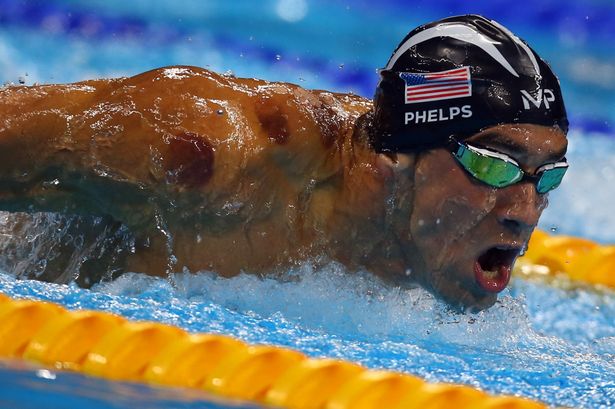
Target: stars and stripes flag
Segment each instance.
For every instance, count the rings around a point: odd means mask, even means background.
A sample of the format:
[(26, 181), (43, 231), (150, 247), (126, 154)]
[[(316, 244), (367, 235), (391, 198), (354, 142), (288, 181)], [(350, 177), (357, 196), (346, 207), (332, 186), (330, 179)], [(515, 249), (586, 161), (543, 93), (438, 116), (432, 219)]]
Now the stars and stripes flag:
[(399, 74), (405, 83), (405, 104), (427, 102), (471, 96), (471, 80), (469, 67), (463, 67), (461, 68), (438, 72), (428, 73), (415, 73), (403, 72)]

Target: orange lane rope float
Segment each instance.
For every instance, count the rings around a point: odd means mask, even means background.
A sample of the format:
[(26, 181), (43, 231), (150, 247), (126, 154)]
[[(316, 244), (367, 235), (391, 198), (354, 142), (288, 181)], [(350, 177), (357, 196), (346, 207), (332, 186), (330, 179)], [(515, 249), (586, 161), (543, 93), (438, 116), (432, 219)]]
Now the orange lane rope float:
[(153, 384), (201, 389), (215, 395), (286, 408), (366, 409), (371, 408), (438, 408), (535, 409), (547, 407), (541, 403), (517, 397), (496, 397), (468, 386), (440, 384), (430, 384), (415, 376), (395, 372), (370, 370), (355, 364), (338, 360), (309, 358), (302, 353), (285, 348), (260, 345), (250, 345), (226, 336), (209, 334), (190, 334), (174, 326), (151, 322), (131, 322), (121, 317), (98, 311), (70, 311), (52, 303), (27, 300), (13, 300), (0, 293), (0, 358), (20, 358), (59, 369), (77, 371), (88, 375), (121, 381), (141, 381)]
[(615, 245), (602, 245), (584, 238), (560, 235), (550, 235), (546, 232), (537, 230), (531, 237), (527, 251), (524, 256), (520, 258), (516, 264), (515, 272), (520, 275), (532, 277), (540, 276), (550, 279), (563, 276), (568, 278), (572, 281), (615, 289)]

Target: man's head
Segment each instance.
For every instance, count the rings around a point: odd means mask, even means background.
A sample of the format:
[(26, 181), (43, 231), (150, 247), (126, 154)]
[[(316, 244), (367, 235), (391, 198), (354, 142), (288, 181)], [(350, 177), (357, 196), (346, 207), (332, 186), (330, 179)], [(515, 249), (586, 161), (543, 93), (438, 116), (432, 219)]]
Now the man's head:
[(446, 18), (415, 29), (402, 41), (383, 70), (374, 101), (374, 119), (371, 135), (372, 144), (378, 152), (414, 156), (413, 204), (407, 225), (399, 230), (400, 240), (408, 244), (410, 263), (419, 281), (452, 303), (485, 307), (494, 303), (497, 294), (508, 284), (512, 264), (525, 245), (547, 203), (546, 193), (559, 185), (567, 166), (564, 158), (568, 123), (558, 81), (548, 65), (521, 40), (499, 24), (476, 15)]

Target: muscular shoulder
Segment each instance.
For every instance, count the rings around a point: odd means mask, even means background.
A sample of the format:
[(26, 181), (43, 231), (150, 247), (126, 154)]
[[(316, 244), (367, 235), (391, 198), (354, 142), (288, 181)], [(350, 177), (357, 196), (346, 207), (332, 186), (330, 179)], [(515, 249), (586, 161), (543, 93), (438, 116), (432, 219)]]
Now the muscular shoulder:
[(304, 133), (320, 134), (323, 144), (331, 144), (337, 137), (341, 127), (352, 126), (358, 117), (371, 108), (371, 101), (354, 95), (307, 90), (295, 84), (267, 81), (249, 78), (237, 78), (218, 74), (202, 68), (186, 66), (176, 66), (156, 69), (123, 80), (116, 91), (124, 97), (130, 96), (140, 105), (159, 108), (160, 114), (166, 117), (186, 117), (207, 118), (214, 113), (221, 116), (228, 112), (228, 120), (235, 123), (248, 121), (259, 128), (253, 130), (273, 143), (284, 145), (292, 140), (294, 136), (305, 137)]
[[(325, 179), (339, 170), (339, 152), (342, 144), (352, 132), (356, 119), (371, 108), (371, 101), (356, 96), (304, 89), (298, 85), (245, 78), (228, 77), (197, 67), (178, 66), (161, 68), (115, 81), (110, 87), (109, 95), (101, 100), (106, 106), (94, 111), (106, 116), (112, 115), (122, 125), (132, 152), (146, 147), (160, 157), (159, 162), (165, 165), (160, 177), (170, 174), (177, 175), (178, 181), (187, 181), (187, 185), (197, 185), (212, 190), (225, 186), (234, 186), (249, 176), (260, 181), (278, 175), (301, 185), (312, 179)], [(191, 161), (205, 150), (209, 152), (207, 163), (212, 168), (205, 173), (211, 178), (207, 184), (195, 183), (192, 177), (182, 177), (187, 169), (192, 169)], [(106, 118), (92, 118), (95, 124)]]
[[(307, 90), (294, 84), (225, 76), (198, 67), (177, 66), (156, 69), (136, 76), (124, 79), (114, 92), (119, 103), (136, 105), (149, 120), (159, 122), (173, 133), (187, 131), (202, 135), (223, 155), (225, 150), (234, 157), (242, 154), (273, 160), (281, 164), (293, 162), (292, 169), (304, 171), (301, 161), (312, 161), (325, 150), (331, 149), (351, 131), (357, 118), (371, 108), (371, 101), (357, 96), (320, 91)], [(235, 160), (245, 161), (246, 157)]]

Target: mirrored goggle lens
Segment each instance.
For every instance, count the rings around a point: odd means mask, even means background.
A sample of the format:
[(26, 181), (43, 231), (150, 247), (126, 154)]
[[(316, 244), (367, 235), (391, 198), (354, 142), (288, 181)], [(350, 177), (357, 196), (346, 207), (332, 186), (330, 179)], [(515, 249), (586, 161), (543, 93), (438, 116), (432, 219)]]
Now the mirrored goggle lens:
[(560, 167), (556, 167), (551, 169), (545, 170), (540, 173), (540, 178), (536, 186), (537, 191), (540, 193), (545, 193), (558, 187), (560, 184), (567, 170), (568, 166), (564, 166)]
[(477, 179), (489, 185), (496, 187), (504, 187), (515, 183), (522, 179), (523, 173), (521, 169), (513, 163), (507, 161), (503, 159), (489, 156), (473, 151), (464, 145), (460, 145), (455, 156), (466, 170)]

